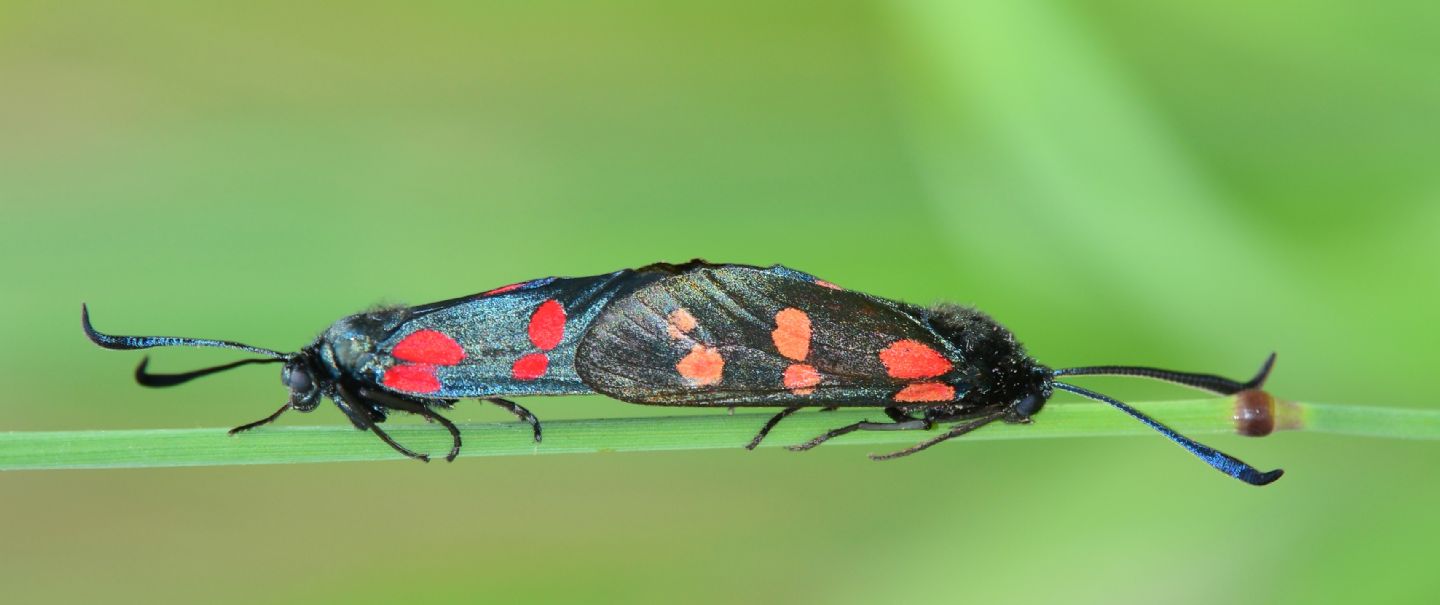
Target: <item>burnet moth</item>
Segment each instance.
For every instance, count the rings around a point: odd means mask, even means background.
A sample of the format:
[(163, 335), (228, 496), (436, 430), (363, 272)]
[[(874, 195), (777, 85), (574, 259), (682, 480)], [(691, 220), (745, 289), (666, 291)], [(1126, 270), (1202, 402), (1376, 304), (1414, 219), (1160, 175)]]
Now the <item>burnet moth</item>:
[(1224, 395), (1260, 388), (1274, 363), (1273, 354), (1255, 377), (1243, 383), (1217, 376), (1131, 366), (1099, 366), (1051, 370), (1027, 355), (1012, 333), (978, 310), (949, 305), (926, 308), (854, 292), (790, 268), (708, 264), (699, 260), (681, 265), (660, 264), (590, 278), (546, 278), (430, 305), (381, 309), (341, 319), (301, 352), (286, 354), (232, 342), (189, 338), (109, 336), (94, 330), (85, 314), (85, 332), (101, 347), (120, 349), (178, 346), (226, 347), (267, 356), (181, 374), (150, 375), (143, 360), (135, 375), (146, 386), (168, 386), (249, 363), (283, 362), (282, 381), (291, 389), (290, 401), (269, 417), (231, 430), (237, 432), (267, 424), (286, 410), (313, 411), (321, 396), (330, 397), (358, 429), (369, 430), (405, 456), (428, 459), (394, 442), (378, 426), (392, 410), (418, 414), (444, 425), (454, 437), (448, 460), (459, 454), (460, 432), (433, 408), (448, 408), (459, 398), (482, 398), (501, 405), (532, 425), (538, 442), (540, 424), (526, 409), (501, 397), (598, 393), (637, 404), (705, 407), (780, 407), (747, 447), (753, 448), (784, 418), (803, 408), (879, 407), (890, 422), (863, 421), (836, 428), (790, 449), (805, 450), (855, 430), (929, 430), (944, 423), (949, 429), (910, 448), (872, 458), (882, 460), (909, 455), (994, 422), (1029, 423), (1057, 389), (1114, 406), (1171, 439), (1219, 471), (1256, 486), (1277, 480), (1283, 471), (1261, 472), (1237, 459), (1189, 439), (1116, 399), (1057, 380), (1066, 376), (1113, 375), (1153, 378)]
[(532, 426), (534, 441), (542, 441), (541, 423), (529, 410), (504, 397), (593, 393), (576, 375), (574, 361), (576, 346), (607, 301), (685, 268), (681, 266), (660, 263), (642, 268), (583, 278), (544, 278), (501, 287), (474, 295), (413, 307), (384, 307), (341, 318), (299, 352), (284, 353), (230, 341), (173, 337), (108, 335), (93, 329), (87, 309), (82, 306), (83, 329), (93, 342), (108, 349), (141, 349), (165, 346), (217, 347), (235, 349), (264, 356), (179, 374), (151, 374), (145, 358), (136, 369), (135, 380), (146, 387), (169, 387), (224, 370), (255, 363), (283, 363), (281, 378), (290, 391), (288, 401), (267, 417), (231, 429), (231, 435), (271, 423), (288, 410), (308, 412), (317, 408), (322, 397), (331, 399), (357, 429), (370, 431), (403, 455), (428, 462), (429, 456), (412, 451), (395, 441), (379, 426), (393, 411), (415, 414), (442, 425), (452, 436), (452, 447), (445, 459), (454, 460), (461, 447), (460, 431), (435, 408), (448, 409), (460, 398), (479, 398), (504, 408)]
[(976, 309), (947, 305), (926, 308), (846, 290), (807, 274), (778, 266), (766, 269), (734, 265), (699, 265), (613, 300), (590, 327), (577, 350), (576, 369), (582, 381), (597, 392), (629, 402), (658, 406), (782, 407), (747, 446), (753, 449), (778, 422), (802, 408), (880, 407), (890, 422), (858, 422), (837, 428), (789, 449), (801, 451), (856, 430), (929, 430), (939, 424), (954, 425), (944, 432), (907, 449), (871, 457), (881, 461), (909, 455), (994, 422), (1029, 423), (1057, 389), (1110, 404), (1164, 435), (1220, 471), (1253, 485), (1265, 485), (1281, 477), (1282, 470), (1261, 472), (1235, 458), (1191, 440), (1116, 399), (1056, 380), (1064, 376), (1117, 375), (1153, 378), (1225, 395), (1261, 387), (1273, 364), (1273, 354), (1255, 377), (1243, 384), (1217, 376), (1129, 366), (1101, 366), (1051, 370), (1029, 357), (1010, 331)]

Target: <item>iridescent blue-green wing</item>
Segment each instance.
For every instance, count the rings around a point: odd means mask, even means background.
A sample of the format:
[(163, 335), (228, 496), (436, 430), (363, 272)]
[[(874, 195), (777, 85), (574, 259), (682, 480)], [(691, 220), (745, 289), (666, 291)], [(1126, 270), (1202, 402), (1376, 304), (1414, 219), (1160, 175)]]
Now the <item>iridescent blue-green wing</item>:
[(602, 308), (611, 300), (674, 273), (686, 265), (659, 264), (639, 269), (628, 269), (604, 275), (573, 278), (544, 278), (502, 287), (476, 295), (414, 307), (376, 347), (376, 352), (368, 365), (369, 379), (390, 390), (414, 397), (445, 399), (473, 397), (576, 394), (593, 392), (580, 379), (574, 368), (576, 346)]

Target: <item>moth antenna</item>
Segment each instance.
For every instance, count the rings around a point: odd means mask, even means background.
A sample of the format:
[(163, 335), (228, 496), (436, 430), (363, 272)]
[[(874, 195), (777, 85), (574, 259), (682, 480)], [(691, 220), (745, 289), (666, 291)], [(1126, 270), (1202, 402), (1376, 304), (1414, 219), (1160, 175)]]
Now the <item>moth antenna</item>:
[(1126, 404), (1102, 394), (1064, 383), (1054, 382), (1053, 387), (1091, 399), (1109, 404), (1121, 410), (1175, 442), (1217, 470), (1252, 485), (1261, 486), (1269, 484), (1282, 476), (1283, 469), (1262, 472), (1240, 460), (1190, 439), (1184, 436)]
[(230, 341), (192, 338), (155, 336), (120, 336), (104, 334), (94, 329), (89, 318), (87, 305), (82, 304), (82, 322), (85, 333), (93, 343), (108, 349), (131, 350), (165, 346), (187, 346), (224, 348), (244, 351), (266, 356), (278, 360), (287, 360), (291, 355), (267, 349)]
[(204, 368), (183, 373), (167, 374), (156, 374), (147, 372), (148, 356), (145, 356), (135, 370), (135, 378), (138, 384), (149, 387), (167, 387), (179, 385), (197, 378), (250, 364), (259, 364), (278, 363), (285, 360), (273, 358), (246, 359), (211, 367)]
[(1261, 387), (1273, 368), (1277, 355), (1272, 352), (1254, 377), (1243, 383), (1212, 374), (1190, 373), (1156, 368), (1133, 366), (1094, 366), (1062, 369), (1053, 371), (1054, 377), (1092, 375), (1133, 376), (1160, 380), (1223, 395), (1231, 395), (1242, 391)]

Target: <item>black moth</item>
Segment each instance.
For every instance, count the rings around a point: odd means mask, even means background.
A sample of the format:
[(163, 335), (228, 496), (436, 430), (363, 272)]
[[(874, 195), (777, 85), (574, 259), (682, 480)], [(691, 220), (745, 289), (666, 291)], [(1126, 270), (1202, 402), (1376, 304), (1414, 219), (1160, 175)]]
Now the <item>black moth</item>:
[(837, 428), (790, 449), (805, 450), (855, 430), (930, 430), (941, 424), (949, 429), (912, 447), (872, 458), (883, 460), (907, 455), (998, 421), (1027, 424), (1057, 389), (1110, 404), (1161, 433), (1220, 471), (1256, 486), (1279, 479), (1282, 470), (1261, 472), (1235, 458), (1188, 439), (1118, 400), (1056, 380), (1064, 376), (1123, 375), (1158, 379), (1223, 395), (1260, 388), (1273, 365), (1273, 354), (1254, 378), (1243, 383), (1217, 376), (1129, 366), (1101, 366), (1052, 370), (1031, 359), (1009, 331), (978, 310), (955, 306), (920, 307), (847, 290), (791, 268), (709, 264), (698, 260), (679, 265), (659, 264), (592, 277), (538, 279), (429, 305), (379, 309), (340, 319), (301, 351), (288, 354), (228, 341), (171, 337), (106, 335), (95, 330), (83, 311), (85, 333), (99, 346), (115, 349), (188, 346), (233, 348), (265, 356), (180, 374), (151, 374), (142, 360), (135, 377), (145, 386), (173, 386), (201, 376), (252, 363), (283, 363), (282, 382), (291, 390), (288, 402), (266, 418), (232, 429), (232, 434), (268, 423), (287, 410), (313, 411), (323, 396), (333, 401), (358, 429), (371, 431), (407, 457), (429, 459), (392, 440), (379, 426), (393, 410), (421, 415), (446, 427), (454, 438), (447, 460), (457, 456), (462, 442), (457, 427), (435, 411), (463, 398), (481, 398), (506, 408), (533, 426), (535, 441), (541, 438), (540, 423), (529, 411), (504, 397), (598, 393), (633, 403), (674, 406), (782, 408), (747, 446), (754, 448), (777, 423), (802, 408), (879, 407), (890, 422), (860, 422)]

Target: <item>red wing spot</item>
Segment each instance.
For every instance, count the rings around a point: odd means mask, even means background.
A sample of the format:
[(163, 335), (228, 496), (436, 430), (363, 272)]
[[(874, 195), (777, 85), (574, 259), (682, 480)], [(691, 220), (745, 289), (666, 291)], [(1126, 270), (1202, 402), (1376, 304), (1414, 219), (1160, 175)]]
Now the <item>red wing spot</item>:
[(797, 361), (804, 361), (808, 355), (812, 332), (810, 319), (806, 313), (796, 308), (784, 308), (775, 315), (776, 328), (771, 333), (776, 349), (784, 356)]
[(395, 345), (391, 352), (392, 357), (406, 361), (439, 365), (455, 365), (465, 358), (465, 353), (459, 344), (452, 338), (438, 331), (426, 329), (417, 331), (408, 335)]
[(387, 369), (383, 376), (383, 384), (387, 387), (395, 390), (418, 393), (430, 393), (440, 390), (441, 385), (435, 374), (435, 367), (431, 365), (422, 365), (402, 364)]
[(929, 346), (911, 339), (904, 339), (894, 343), (878, 354), (890, 377), (900, 379), (916, 379), (936, 377), (946, 373), (952, 368), (951, 362), (941, 354)]
[(519, 282), (489, 290), (479, 294), (483, 297), (496, 295), (516, 290), (529, 283), (530, 282)]
[(814, 392), (814, 386), (820, 382), (822, 377), (814, 367), (806, 364), (792, 364), (785, 369), (783, 376), (783, 385), (797, 395), (808, 395)]
[(831, 289), (838, 290), (843, 290), (843, 288), (833, 283), (824, 280), (816, 279), (814, 283), (819, 286)]
[(532, 314), (528, 328), (529, 338), (536, 347), (547, 351), (555, 348), (563, 340), (566, 317), (564, 309), (558, 301), (551, 299), (542, 303)]
[(939, 402), (952, 401), (956, 394), (955, 388), (947, 384), (936, 382), (922, 382), (908, 385), (893, 396), (896, 402)]
[(542, 353), (533, 353), (522, 356), (512, 364), (512, 376), (518, 380), (534, 380), (544, 375), (548, 367), (548, 356)]
[(671, 339), (679, 339), (696, 328), (698, 324), (696, 318), (687, 310), (683, 308), (677, 308), (668, 315), (667, 320), (667, 331)]
[(677, 371), (694, 386), (706, 386), (718, 383), (722, 379), (724, 361), (717, 349), (696, 343), (687, 355), (676, 364)]

